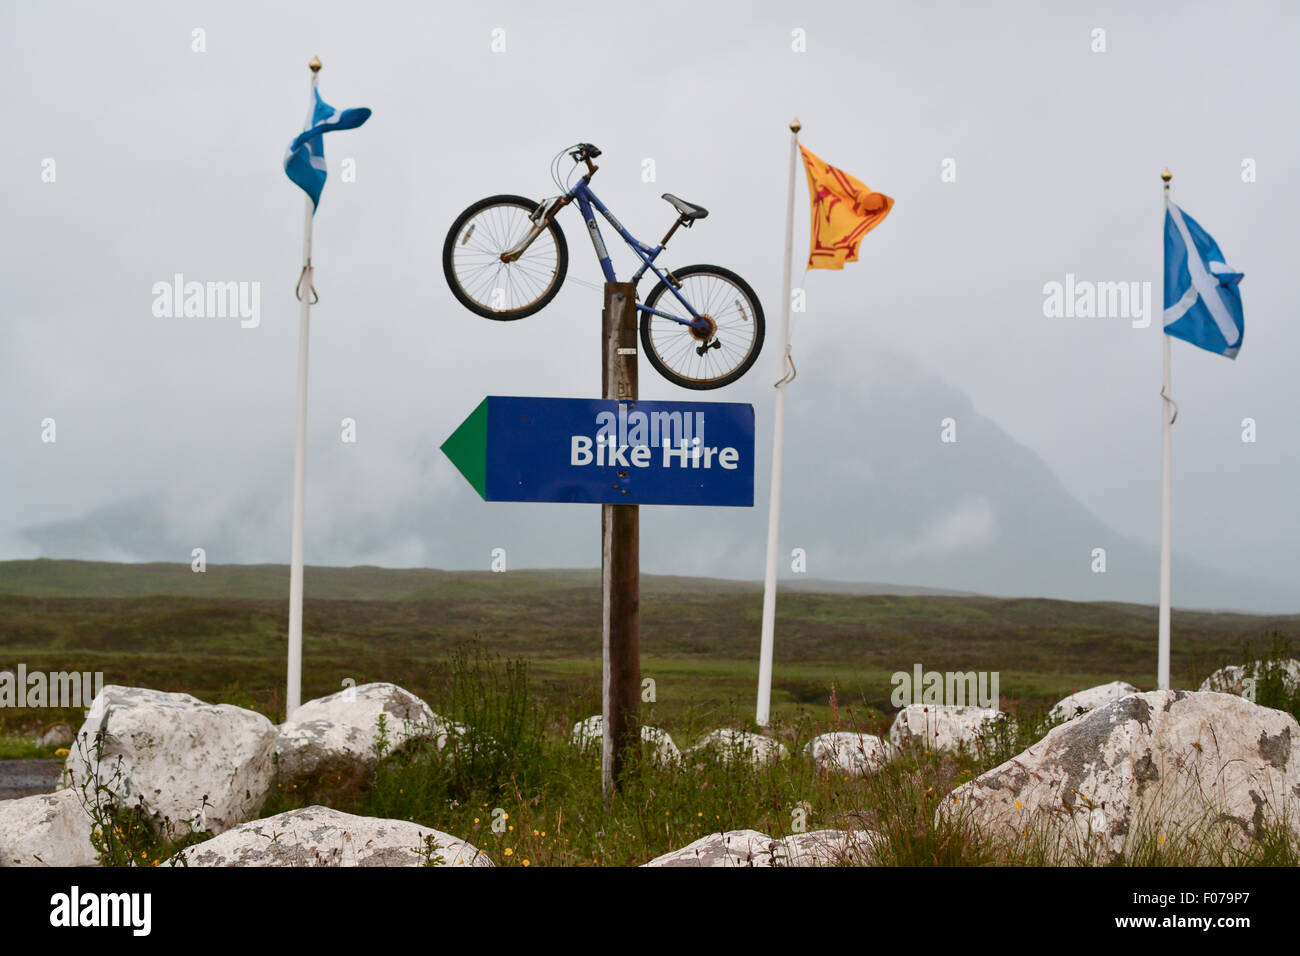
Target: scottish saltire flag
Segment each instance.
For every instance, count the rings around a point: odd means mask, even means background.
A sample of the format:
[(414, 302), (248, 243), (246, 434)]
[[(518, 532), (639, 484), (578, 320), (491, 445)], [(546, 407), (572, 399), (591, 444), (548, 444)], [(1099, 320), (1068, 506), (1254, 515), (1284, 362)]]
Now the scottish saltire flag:
[(304, 131), (291, 142), (284, 157), (284, 168), (289, 178), (309, 195), (313, 202), (313, 213), (319, 204), (319, 200), (327, 175), (323, 146), (323, 134), (330, 131), (360, 127), (371, 115), (370, 108), (357, 108), (338, 111), (324, 102), (317, 89), (313, 88), (313, 105), (306, 121)]
[(1235, 358), (1241, 346), (1244, 330), (1243, 308), (1238, 285), (1244, 274), (1229, 268), (1215, 240), (1193, 219), (1172, 202), (1168, 202), (1165, 226), (1164, 328), (1166, 333), (1209, 351)]

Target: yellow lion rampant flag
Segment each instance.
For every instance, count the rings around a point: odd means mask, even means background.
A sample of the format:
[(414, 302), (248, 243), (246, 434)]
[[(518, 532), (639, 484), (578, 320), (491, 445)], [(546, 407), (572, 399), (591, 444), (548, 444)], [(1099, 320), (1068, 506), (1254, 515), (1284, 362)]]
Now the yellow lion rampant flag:
[(822, 160), (800, 145), (810, 192), (811, 226), (810, 254), (807, 268), (842, 269), (845, 262), (857, 261), (859, 244), (864, 236), (886, 218), (895, 201), (887, 195), (875, 192), (852, 176)]

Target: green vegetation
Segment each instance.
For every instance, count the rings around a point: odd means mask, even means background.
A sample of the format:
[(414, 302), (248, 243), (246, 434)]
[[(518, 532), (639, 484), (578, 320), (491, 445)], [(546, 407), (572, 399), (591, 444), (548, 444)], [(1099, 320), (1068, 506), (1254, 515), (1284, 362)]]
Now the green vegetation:
[[(622, 791), (607, 803), (601, 791), (598, 750), (580, 751), (568, 739), (575, 714), (586, 715), (584, 705), (535, 692), (525, 663), (496, 660), (478, 648), (466, 648), (437, 669), (433, 679), (445, 715), (469, 728), (467, 735), (439, 749), (433, 741), (418, 742), (386, 758), (364, 784), (327, 773), (301, 786), (277, 791), (262, 812), (266, 816), (318, 803), (361, 815), (410, 820), (470, 841), (500, 866), (636, 865), (721, 830), (756, 829), (778, 838), (803, 829), (873, 829), (886, 835), (880, 862), (889, 865), (1048, 865), (1063, 862), (1046, 834), (1030, 834), (1015, 847), (997, 846), (958, 815), (935, 818), (942, 799), (958, 785), (1001, 763), (1042, 737), (1050, 725), (1042, 714), (1022, 714), (1017, 726), (1003, 724), (970, 754), (927, 752), (915, 747), (866, 778), (852, 778), (817, 767), (802, 751), (811, 737), (830, 729), (876, 731), (880, 728), (842, 720), (829, 727), (806, 712), (775, 724), (773, 731), (791, 755), (763, 766), (726, 762), (715, 755), (689, 755), (682, 766), (657, 766), (645, 751), (631, 764)], [(1239, 865), (1297, 865), (1300, 847), (1281, 829), (1271, 830), (1249, 850), (1233, 849), (1219, 832), (1167, 838), (1165, 831), (1154, 825), (1134, 834), (1117, 863), (1162, 866), (1217, 862)], [(735, 712), (682, 724), (681, 744), (719, 725), (743, 725), (745, 715)], [(659, 724), (656, 705), (648, 705), (645, 723)], [(386, 751), (387, 729), (377, 732), (376, 748)]]
[[(809, 829), (876, 829), (889, 836), (884, 863), (918, 865), (1046, 862), (1047, 850), (1031, 843), (1008, 856), (954, 819), (934, 820), (945, 794), (1042, 737), (1046, 708), (1071, 691), (1121, 678), (1149, 690), (1155, 661), (1156, 610), (1143, 606), (975, 597), (783, 591), (778, 607), (773, 731), (794, 756), (757, 769), (693, 756), (684, 767), (654, 767), (646, 754), (632, 763), (622, 792), (608, 807), (600, 790), (597, 754), (569, 744), (572, 724), (600, 711), (599, 581), (591, 571), (513, 571), (506, 574), (308, 568), (305, 609), (304, 700), (338, 691), (343, 680), (395, 682), (426, 699), (439, 714), (472, 728), (467, 736), (440, 751), (431, 741), (406, 747), (363, 776), (329, 773), (273, 793), (263, 815), (317, 803), (368, 815), (412, 820), (475, 843), (499, 865), (637, 864), (717, 830), (753, 828), (777, 837), (791, 833), (799, 809)], [(211, 568), (203, 575), (181, 566), (34, 561), (0, 563), (0, 669), (22, 662), (31, 670), (103, 671), (105, 682), (152, 687), (250, 707), (281, 720), (288, 575), (284, 567)], [(683, 748), (715, 728), (751, 726), (762, 593), (757, 586), (738, 582), (647, 576), (642, 581), (642, 672), (655, 682), (655, 701), (643, 704), (642, 721), (667, 730)], [(892, 716), (890, 675), (920, 662), (926, 670), (999, 671), (1004, 708), (1017, 714), (1017, 728), (992, 735), (975, 755), (910, 752), (864, 780), (826, 773), (801, 754), (808, 739), (834, 729), (884, 734)], [(1289, 656), (1300, 630), (1300, 617), (1174, 612), (1175, 685), (1192, 687), (1219, 665)], [(111, 862), (166, 859), (171, 850), (155, 824), (117, 807), (100, 831), (118, 839), (102, 849)], [(7, 708), (0, 718), (0, 756), (45, 756), (23, 743), (58, 718), (78, 725), (80, 713)], [(1194, 848), (1169, 844), (1137, 837), (1126, 862), (1174, 864), (1196, 860)], [(1235, 863), (1297, 863), (1296, 847), (1281, 835)], [(1258, 688), (1259, 703), (1300, 711), (1277, 674), (1264, 674)]]
[[(890, 675), (920, 662), (927, 670), (997, 671), (1009, 707), (1046, 707), (1070, 691), (1120, 678), (1150, 689), (1155, 661), (1155, 609), (1146, 606), (974, 597), (831, 594), (788, 590), (779, 598), (773, 712), (782, 718), (828, 720), (832, 684), (843, 712), (867, 723), (890, 712)], [(287, 615), (287, 569), (282, 566), (213, 567), (198, 575), (186, 565), (130, 565), (38, 560), (0, 563), (0, 669), (24, 662), (30, 670), (102, 671), (106, 682), (188, 692), (202, 699), (250, 707), (281, 719)], [(477, 640), (493, 653), (526, 660), (540, 693), (581, 702), (587, 714), (598, 712), (600, 670), (600, 582), (593, 571), (448, 572), (367, 568), (307, 568), (304, 620), (304, 700), (339, 690), (344, 679), (393, 681), (441, 707), (428, 681), (432, 667), (466, 641)], [(690, 721), (719, 727), (726, 716), (750, 711), (756, 685), (761, 592), (757, 584), (645, 575), (642, 584), (642, 674), (655, 680), (658, 721), (675, 736)], [(1195, 687), (1212, 669), (1266, 651), (1272, 632), (1296, 643), (1300, 617), (1174, 612), (1173, 668), (1177, 685)], [(58, 718), (77, 724), (78, 714), (0, 708), (0, 731), (34, 733)]]

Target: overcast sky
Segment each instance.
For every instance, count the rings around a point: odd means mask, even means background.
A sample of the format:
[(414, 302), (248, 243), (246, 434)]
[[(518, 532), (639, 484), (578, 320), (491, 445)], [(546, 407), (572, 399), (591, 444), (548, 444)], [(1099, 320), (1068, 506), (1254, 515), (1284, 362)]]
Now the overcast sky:
[[(548, 161), (565, 144), (591, 140), (604, 151), (594, 188), (634, 233), (656, 239), (672, 220), (664, 190), (710, 208), (710, 218), (673, 239), (667, 263), (718, 262), (749, 278), (764, 303), (773, 342), (779, 305), (789, 119), (798, 115), (806, 147), (897, 201), (844, 272), (794, 273), (809, 302), (792, 326), (800, 377), (790, 390), (789, 423), (842, 418), (847, 442), (870, 443), (829, 383), (882, 372), (881, 354), (954, 392), (1044, 460), (1070, 494), (1115, 531), (1148, 545), (1159, 541), (1162, 167), (1173, 170), (1173, 198), (1214, 236), (1243, 279), (1246, 339), (1235, 362), (1174, 342), (1174, 544), (1179, 555), (1228, 572), (1296, 581), (1300, 326), (1287, 291), (1296, 277), (1298, 9), (1289, 3), (1000, 4), (726, 3), (315, 3), (307, 4), (30, 4), (1, 11), (0, 253), (1, 559), (38, 556), (189, 561), (189, 547), (223, 541), (218, 561), (288, 561), (302, 196), (280, 167), (285, 145), (302, 127), (314, 53), (324, 61), (319, 88), (332, 106), (373, 108), (368, 125), (325, 138), (330, 177), (315, 224), (319, 303), (312, 316), (307, 563), (487, 567), (479, 530), (497, 521), (435, 449), (485, 394), (595, 396), (599, 387), (599, 291), (572, 281), (543, 313), (517, 323), (489, 323), (458, 306), (441, 275), (440, 246), (454, 216), (477, 198), (501, 192), (551, 196)], [(155, 318), (152, 287), (179, 272), (188, 280), (260, 282), (260, 326), (241, 329), (239, 319)], [(1156, 316), (1145, 330), (1124, 319), (1045, 318), (1043, 285), (1078, 280), (1152, 282)], [(778, 350), (772, 344), (740, 383), (704, 397), (672, 387), (642, 363), (641, 397), (754, 402), (760, 433), (769, 429)], [(385, 527), (431, 505), (449, 514), (447, 530), (349, 541), (338, 527)], [(564, 214), (573, 277), (595, 283), (600, 275), (576, 215)], [(786, 494), (817, 495), (817, 461), (790, 462)], [(598, 564), (595, 535), (588, 554), (547, 556), (544, 542), (530, 541), (526, 564)], [(807, 195), (801, 172), (796, 195), (796, 261), (807, 249)], [(582, 506), (532, 506), (560, 522), (593, 520)], [(357, 444), (339, 442), (342, 418), (357, 420)], [(917, 443), (938, 442), (939, 421), (918, 428)], [(727, 577), (761, 577), (762, 567), (715, 569)], [(756, 470), (762, 509), (769, 473), (765, 458)], [(56, 420), (57, 442), (41, 442), (43, 419)], [(1240, 440), (1246, 417), (1256, 420), (1257, 442)], [(355, 183), (339, 175), (343, 160), (355, 161)], [(647, 571), (678, 566), (655, 553)]]

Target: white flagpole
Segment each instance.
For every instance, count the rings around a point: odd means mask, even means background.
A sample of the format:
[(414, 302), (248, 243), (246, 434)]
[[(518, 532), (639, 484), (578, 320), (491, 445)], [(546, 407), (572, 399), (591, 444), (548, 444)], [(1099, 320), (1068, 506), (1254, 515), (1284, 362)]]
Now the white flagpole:
[[(1171, 575), (1171, 426), (1177, 411), (1170, 398), (1171, 376), (1171, 337), (1164, 331), (1162, 320), (1161, 331), (1163, 346), (1162, 424), (1163, 467), (1162, 483), (1160, 601), (1158, 623), (1158, 664), (1157, 687), (1162, 691), (1170, 688)], [(1172, 175), (1166, 168), (1162, 174), (1166, 211), (1169, 203), (1169, 185)], [(1171, 405), (1175, 409), (1171, 417)]]
[[(286, 707), (286, 720), (291, 719), (301, 702), (303, 573), (303, 547), (309, 324), (310, 308), (314, 290), (311, 254), (314, 205), (310, 196), (305, 196), (305, 211), (303, 266), (297, 290), (300, 303), (299, 348), (297, 378), (297, 401), (293, 501)], [(314, 57), (309, 65), (312, 72), (312, 89), (316, 89), (321, 62)]]
[(770, 720), (770, 701), (773, 663), (776, 589), (785, 407), (785, 386), (792, 377), (789, 340), (795, 175), (798, 152), (798, 134), (802, 126), (796, 117), (790, 124), (791, 131), (783, 272), (779, 359), (781, 376), (776, 385), (777, 392), (774, 413), (774, 433), (765, 578), (762, 614), (759, 682), (757, 695), (756, 722), (759, 726), (767, 726)]

